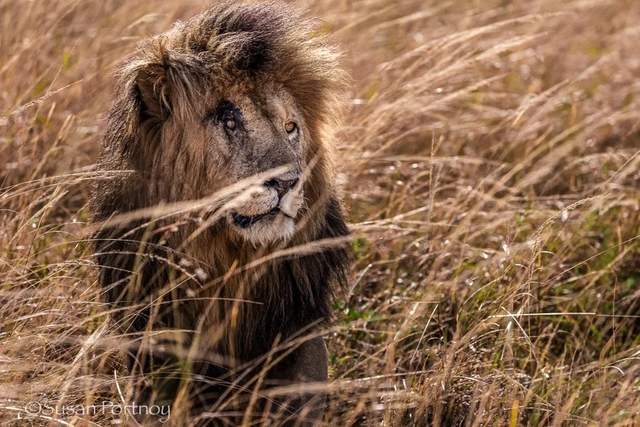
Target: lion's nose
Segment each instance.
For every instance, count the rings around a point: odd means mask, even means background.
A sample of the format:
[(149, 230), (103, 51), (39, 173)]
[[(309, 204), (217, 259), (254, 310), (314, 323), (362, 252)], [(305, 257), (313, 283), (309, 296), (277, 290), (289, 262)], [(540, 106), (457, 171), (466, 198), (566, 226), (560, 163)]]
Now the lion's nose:
[(263, 184), (268, 188), (274, 188), (277, 192), (278, 196), (281, 198), (292, 188), (297, 184), (299, 180), (298, 178), (291, 179), (271, 178)]

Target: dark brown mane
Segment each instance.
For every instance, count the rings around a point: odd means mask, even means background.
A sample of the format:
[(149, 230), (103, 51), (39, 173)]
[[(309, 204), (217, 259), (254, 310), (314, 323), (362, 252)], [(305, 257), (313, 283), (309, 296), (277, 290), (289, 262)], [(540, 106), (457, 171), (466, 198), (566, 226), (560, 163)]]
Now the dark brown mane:
[[(311, 208), (305, 212), (304, 226), (288, 245), (292, 247), (319, 240), (341, 238), (348, 234), (334, 186), (327, 148), (323, 138), (323, 127), (333, 120), (337, 96), (343, 77), (336, 65), (335, 55), (322, 40), (312, 36), (310, 24), (281, 4), (243, 4), (224, 2), (143, 44), (136, 55), (125, 63), (121, 71), (118, 95), (109, 117), (100, 170), (123, 172), (97, 183), (92, 206), (95, 220), (104, 221), (120, 214), (151, 207), (160, 203), (194, 199), (203, 196), (192, 190), (201, 188), (200, 177), (188, 165), (177, 171), (167, 168), (165, 160), (179, 158), (182, 135), (181, 129), (167, 130), (165, 122), (172, 115), (176, 122), (201, 111), (197, 99), (214, 77), (229, 76), (248, 84), (275, 81), (285, 86), (302, 108), (314, 141), (306, 156), (314, 165), (304, 188)], [(116, 317), (122, 328), (129, 331), (144, 331), (150, 321), (153, 329), (201, 330), (208, 340), (211, 354), (245, 362), (265, 354), (276, 341), (284, 341), (317, 322), (322, 322), (330, 316), (330, 305), (334, 284), (344, 281), (347, 255), (344, 245), (335, 245), (304, 255), (289, 255), (243, 271), (243, 266), (277, 248), (258, 250), (235, 239), (216, 223), (187, 246), (182, 244), (198, 226), (191, 216), (168, 219), (144, 218), (102, 227), (95, 237), (99, 277), (108, 301), (123, 309)], [(174, 141), (175, 153), (159, 152), (159, 140), (170, 134)], [(237, 304), (240, 298), (254, 303)], [(200, 354), (203, 359), (211, 358), (209, 354)], [(211, 298), (221, 299), (212, 304)]]

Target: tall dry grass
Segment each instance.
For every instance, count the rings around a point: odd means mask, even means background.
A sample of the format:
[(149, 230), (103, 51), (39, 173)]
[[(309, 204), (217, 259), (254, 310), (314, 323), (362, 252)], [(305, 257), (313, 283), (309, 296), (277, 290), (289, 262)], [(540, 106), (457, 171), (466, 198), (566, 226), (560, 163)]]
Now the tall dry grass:
[[(640, 424), (640, 117), (640, 3), (633, 0), (504, 1), (330, 0), (303, 4), (344, 52), (344, 64), (353, 77), (351, 101), (336, 139), (339, 175), (354, 236), (352, 245), (356, 260), (346, 289), (336, 303), (337, 320), (327, 334), (330, 352), (331, 394), (327, 422), (333, 425), (632, 425)], [(115, 65), (142, 39), (203, 8), (202, 1), (144, 2), (106, 0), (0, 1), (0, 419), (9, 425), (111, 423), (105, 417), (27, 417), (24, 406), (31, 401), (62, 405), (124, 399), (132, 379), (119, 360), (120, 337), (108, 321), (108, 308), (101, 302), (87, 231), (87, 201), (95, 160), (110, 99)], [(170, 423), (186, 426), (191, 420), (174, 406)]]

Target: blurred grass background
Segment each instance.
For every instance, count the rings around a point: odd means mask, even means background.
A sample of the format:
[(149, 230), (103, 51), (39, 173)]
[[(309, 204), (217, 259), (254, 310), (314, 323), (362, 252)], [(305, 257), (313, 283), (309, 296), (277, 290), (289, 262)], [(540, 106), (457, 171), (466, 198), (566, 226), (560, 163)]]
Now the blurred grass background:
[[(336, 322), (328, 334), (332, 395), (327, 421), (334, 425), (638, 425), (640, 421), (640, 50), (640, 2), (629, 0), (450, 0), (326, 0), (296, 2), (318, 18), (318, 29), (338, 45), (354, 82), (336, 139), (338, 172), (354, 236), (352, 245), (355, 259), (348, 286), (336, 302)], [(127, 374), (117, 362), (117, 336), (106, 321), (106, 308), (100, 301), (86, 228), (88, 196), (105, 117), (112, 96), (114, 68), (143, 38), (168, 29), (175, 20), (192, 15), (207, 5), (201, 1), (0, 0), (0, 421), (23, 426), (19, 417), (27, 401), (91, 403), (102, 397), (120, 400), (115, 380), (126, 384)], [(88, 419), (63, 419), (73, 425), (85, 425)], [(171, 421), (179, 426), (190, 422), (176, 415)]]

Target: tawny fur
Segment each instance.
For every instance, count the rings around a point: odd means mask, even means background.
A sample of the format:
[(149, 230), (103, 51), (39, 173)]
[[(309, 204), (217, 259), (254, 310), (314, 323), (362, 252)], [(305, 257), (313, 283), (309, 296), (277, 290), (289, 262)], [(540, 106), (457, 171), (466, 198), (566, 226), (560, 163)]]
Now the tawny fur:
[[(249, 264), (280, 249), (286, 250), (320, 240), (338, 240), (348, 234), (332, 176), (326, 130), (336, 119), (339, 92), (344, 80), (334, 51), (312, 32), (312, 25), (283, 4), (224, 2), (142, 44), (137, 52), (121, 69), (117, 97), (109, 117), (99, 168), (116, 177), (98, 182), (92, 204), (95, 221), (102, 222), (122, 214), (167, 203), (200, 199), (221, 190), (238, 180), (293, 162), (307, 172), (301, 188), (294, 234), (250, 242), (226, 223), (224, 215), (216, 215), (221, 206), (166, 219), (144, 218), (103, 226), (95, 237), (100, 276), (108, 301), (123, 309), (115, 316), (123, 330), (136, 332), (151, 328), (183, 331), (164, 335), (171, 351), (180, 358), (190, 346), (196, 349), (195, 358), (219, 367), (215, 375), (226, 373), (269, 352), (275, 343), (282, 343), (330, 317), (330, 304), (334, 284), (344, 280), (347, 255), (343, 244), (325, 245), (308, 253), (294, 251), (255, 266)], [(247, 124), (258, 123), (243, 142), (247, 148), (237, 148), (222, 140), (219, 131), (201, 123), (220, 99), (231, 96), (245, 101)], [(266, 120), (261, 107), (299, 117), (301, 137), (296, 149), (285, 151), (277, 140), (279, 120)], [(275, 136), (265, 139), (264, 132), (272, 132)], [(290, 376), (305, 376), (302, 371)], [(202, 230), (202, 220), (209, 225)]]

